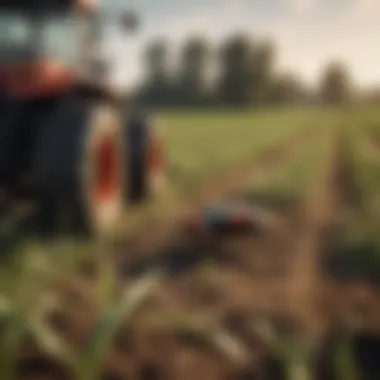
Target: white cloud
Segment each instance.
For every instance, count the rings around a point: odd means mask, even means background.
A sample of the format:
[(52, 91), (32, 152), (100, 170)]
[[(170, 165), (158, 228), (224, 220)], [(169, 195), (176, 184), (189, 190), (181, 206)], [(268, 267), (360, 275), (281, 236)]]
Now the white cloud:
[(347, 12), (347, 16), (355, 17), (362, 16), (366, 16), (372, 14), (377, 11), (380, 10), (380, 1), (378, 0), (355, 0), (352, 4), (352, 5), (348, 7)]
[(380, 0), (355, 0), (343, 13), (341, 17), (341, 23), (344, 23), (347, 27), (359, 29), (362, 28), (366, 28), (375, 24), (379, 24), (380, 16)]
[(302, 13), (309, 12), (313, 10), (316, 4), (315, 5), (315, 0), (287, 0), (291, 8), (298, 13)]

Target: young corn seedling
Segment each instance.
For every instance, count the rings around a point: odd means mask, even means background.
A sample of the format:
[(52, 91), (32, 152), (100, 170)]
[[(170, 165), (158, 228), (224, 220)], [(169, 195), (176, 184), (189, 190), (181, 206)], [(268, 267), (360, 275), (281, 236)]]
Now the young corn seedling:
[(0, 315), (1, 332), (0, 343), (0, 370), (3, 378), (9, 380), (15, 379), (15, 364), (22, 335), (24, 332), (24, 327), (19, 315), (15, 313), (9, 299), (3, 298), (3, 306)]
[(353, 350), (352, 338), (348, 334), (344, 334), (338, 343), (338, 345), (334, 357), (334, 367), (337, 379), (344, 380), (360, 380), (355, 364), (355, 358)]
[(289, 380), (313, 380), (313, 362), (315, 345), (312, 340), (299, 339), (298, 337), (294, 336), (285, 337), (281, 336), (271, 323), (265, 320), (259, 320), (254, 322), (252, 328), (254, 333), (261, 339), (263, 343), (267, 345), (279, 360), (283, 363), (285, 371), (285, 378)]
[(118, 281), (118, 276), (116, 264), (114, 262), (104, 255), (104, 252), (100, 252), (95, 259), (96, 261), (97, 274), (96, 276), (95, 289), (96, 305), (99, 312), (101, 312), (114, 305), (116, 301), (116, 289)]
[(48, 255), (41, 251), (35, 251), (30, 247), (24, 251), (15, 253), (14, 258), (3, 267), (0, 274), (1, 304), (0, 316), (2, 329), (0, 337), (0, 370), (4, 379), (11, 380), (15, 378), (15, 370), (22, 343), (26, 337), (32, 338), (35, 343), (48, 355), (66, 363), (69, 359), (69, 351), (61, 340), (46, 324), (47, 315), (57, 306), (58, 300), (53, 290), (53, 283), (58, 271)]
[(80, 353), (74, 368), (75, 376), (75, 380), (98, 380), (101, 376), (102, 368), (107, 355), (112, 345), (114, 338), (121, 326), (130, 320), (149, 296), (161, 277), (159, 273), (153, 273), (137, 281), (126, 292), (125, 296), (119, 301), (112, 305), (107, 303), (109, 306), (102, 310), (98, 320), (83, 349)]
[(185, 314), (169, 314), (154, 315), (152, 323), (155, 327), (160, 328), (167, 329), (174, 332), (185, 334), (203, 342), (210, 347), (222, 354), (227, 360), (240, 365), (246, 365), (250, 359), (250, 354), (247, 348), (237, 339), (227, 331), (216, 323), (212, 323), (201, 318), (190, 317)]

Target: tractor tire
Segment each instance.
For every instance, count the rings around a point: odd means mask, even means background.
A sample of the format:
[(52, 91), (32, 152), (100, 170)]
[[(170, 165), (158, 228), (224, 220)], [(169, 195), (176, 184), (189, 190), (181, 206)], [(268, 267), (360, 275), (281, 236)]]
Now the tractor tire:
[(138, 114), (133, 114), (127, 119), (126, 132), (126, 164), (128, 168), (128, 179), (126, 191), (126, 196), (127, 202), (133, 204), (145, 201), (159, 193), (163, 189), (165, 181), (165, 169), (164, 148), (163, 139), (157, 126), (152, 119), (144, 115)]
[(32, 182), (32, 158), (37, 138), (41, 127), (54, 111), (60, 102), (59, 99), (49, 98), (26, 102), (4, 98), (0, 103), (0, 187), (5, 194), (8, 200), (19, 201), (26, 201), (30, 199)]
[(22, 154), (19, 148), (19, 143), (21, 131), (18, 125), (18, 116), (22, 110), (19, 104), (4, 97), (0, 101), (0, 188), (2, 192), (8, 193), (9, 191), (10, 184), (17, 172), (16, 162), (20, 154)]
[(65, 102), (52, 116), (41, 131), (36, 148), (35, 165), (37, 221), (38, 231), (49, 236), (61, 233), (68, 233), (72, 235), (91, 237), (110, 233), (118, 222), (123, 210), (124, 180), (125, 176), (124, 161), (124, 151), (121, 119), (119, 114), (112, 106), (92, 102), (88, 104), (84, 99), (75, 100), (71, 99)]

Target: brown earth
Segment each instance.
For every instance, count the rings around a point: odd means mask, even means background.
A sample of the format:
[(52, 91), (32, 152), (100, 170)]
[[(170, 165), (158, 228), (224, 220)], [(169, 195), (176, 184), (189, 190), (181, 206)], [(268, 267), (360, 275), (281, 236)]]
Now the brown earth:
[[(135, 259), (139, 262), (142, 257), (156, 256), (158, 251), (167, 251), (167, 247), (173, 245), (179, 239), (181, 245), (182, 235), (180, 231), (184, 219), (195, 210), (198, 210), (207, 205), (220, 202), (254, 184), (265, 181), (276, 168), (284, 166), (297, 158), (298, 154), (307, 146), (318, 133), (318, 129), (310, 127), (295, 134), (283, 142), (265, 149), (259, 157), (252, 161), (246, 159), (229, 170), (213, 175), (197, 189), (191, 189), (183, 195), (178, 205), (173, 212), (167, 215), (149, 219), (146, 223), (142, 224), (138, 231), (134, 231), (133, 236), (127, 238), (123, 237), (121, 244), (120, 256), (124, 263)], [(149, 237), (147, 240), (147, 231), (149, 231)]]
[(373, 145), (379, 149), (380, 149), (380, 134), (378, 126), (374, 126), (369, 128), (368, 129), (368, 134), (371, 141)]
[[(331, 373), (331, 349), (335, 342), (333, 338), (343, 330), (360, 327), (360, 334), (355, 335), (358, 365), (372, 375), (368, 379), (380, 378), (379, 366), (370, 356), (379, 355), (379, 344), (376, 335), (380, 330), (380, 289), (365, 281), (351, 281), (343, 283), (325, 275), (322, 261), (331, 231), (336, 229), (348, 208), (354, 204), (357, 194), (347, 154), (348, 144), (339, 133), (331, 146), (330, 154), (322, 164), (304, 197), (295, 203), (284, 203), (271, 206), (278, 217), (278, 223), (270, 229), (240, 236), (217, 236), (207, 233), (188, 233), (180, 230), (184, 208), (173, 222), (154, 230), (150, 227), (149, 240), (144, 233), (127, 244), (128, 256), (118, 255), (121, 274), (125, 282), (132, 281), (136, 276), (158, 267), (166, 268), (166, 274), (133, 321), (123, 328), (117, 338), (104, 369), (104, 379), (123, 380), (194, 380), (246, 380), (250, 379), (275, 380), (285, 379), (283, 366), (273, 346), (257, 331), (261, 318), (271, 322), (280, 335), (289, 343), (301, 339), (317, 344), (321, 352), (320, 359), (316, 364), (315, 379), (334, 379)], [(241, 176), (247, 178), (247, 173), (265, 172), (296, 151), (295, 147), (304, 144), (303, 139), (277, 147), (255, 163), (202, 188), (188, 207), (195, 208), (222, 199), (242, 185)], [(90, 304), (84, 306), (86, 284), (79, 283), (72, 291), (73, 295), (80, 298), (77, 314), (68, 316), (56, 315), (55, 323), (72, 343), (80, 345), (93, 324)], [(55, 373), (54, 379), (65, 378), (62, 369), (46, 368), (45, 373)], [(30, 374), (26, 364), (44, 367), (52, 363), (27, 361), (22, 369)], [(229, 341), (226, 348), (216, 341), (222, 336)], [(194, 328), (200, 326), (207, 331), (194, 332)], [(24, 374), (21, 378), (32, 378)], [(211, 333), (217, 327), (219, 332)]]
[[(270, 372), (275, 370), (274, 357), (257, 337), (250, 326), (258, 315), (268, 317), (284, 333), (317, 339), (321, 345), (338, 326), (350, 328), (360, 324), (362, 334), (358, 342), (366, 341), (365, 330), (376, 335), (380, 330), (380, 292), (366, 282), (342, 284), (324, 276), (322, 265), (323, 248), (330, 231), (335, 228), (346, 209), (354, 204), (358, 192), (352, 179), (352, 169), (348, 154), (350, 149), (349, 141), (339, 133), (320, 173), (316, 173), (315, 179), (305, 197), (292, 207), (277, 210), (281, 221), (274, 230), (254, 236), (214, 238), (209, 236), (191, 236), (184, 247), (176, 247), (175, 255), (189, 256), (193, 261), (195, 254), (210, 262), (204, 278), (198, 275), (193, 263), (187, 271), (182, 263), (165, 262), (174, 266), (173, 273), (157, 291), (154, 303), (143, 312), (153, 315), (160, 311), (182, 312), (185, 319), (192, 315), (199, 315), (203, 318), (218, 323), (241, 342), (248, 354), (247, 362), (231, 362), (214, 348), (205, 348), (193, 339), (184, 339), (183, 332), (174, 333), (175, 328), (171, 324), (161, 333), (170, 335), (172, 350), (163, 355), (165, 340), (159, 340), (156, 350), (149, 338), (142, 338), (150, 329), (145, 326), (140, 332), (137, 327), (130, 341), (140, 347), (140, 360), (155, 363), (156, 375), (149, 378), (160, 379), (237, 379), (246, 378), (279, 379), (280, 374)], [(320, 365), (318, 373), (326, 367), (325, 363)], [(179, 370), (176, 363), (183, 360), (182, 366)]]

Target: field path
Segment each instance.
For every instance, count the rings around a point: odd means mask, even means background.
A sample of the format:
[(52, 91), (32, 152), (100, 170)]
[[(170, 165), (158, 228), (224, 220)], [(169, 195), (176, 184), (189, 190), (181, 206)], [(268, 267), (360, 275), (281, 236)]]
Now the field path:
[(307, 329), (315, 334), (320, 334), (325, 328), (323, 319), (324, 295), (324, 283), (321, 265), (321, 252), (323, 248), (323, 243), (329, 231), (337, 222), (341, 216), (347, 195), (351, 191), (345, 159), (345, 139), (340, 130), (333, 137), (329, 154), (319, 171), (310, 185), (310, 189), (301, 206), (302, 210), (302, 222), (299, 236), (296, 240), (294, 264), (289, 279), (289, 308), (297, 314), (297, 319), (303, 323)]
[(372, 159), (375, 162), (380, 163), (380, 133), (376, 131), (368, 131), (368, 132), (361, 134), (359, 134), (359, 137), (362, 142), (367, 157)]
[(368, 136), (370, 140), (374, 147), (376, 147), (379, 151), (380, 149), (380, 133), (378, 129), (377, 129), (371, 128), (373, 129), (369, 129), (368, 134)]
[[(315, 128), (308, 128), (297, 133), (281, 143), (264, 150), (261, 155), (252, 162), (246, 160), (226, 173), (220, 173), (213, 176), (196, 191), (184, 195), (173, 212), (163, 218), (152, 218), (142, 225), (127, 241), (123, 241), (120, 253), (120, 259), (127, 265), (159, 253), (176, 244), (176, 240), (181, 241), (180, 229), (184, 219), (188, 213), (202, 208), (207, 205), (220, 202), (246, 188), (254, 183), (259, 183), (267, 178), (273, 170), (288, 163), (297, 157), (297, 154), (301, 152), (318, 132)], [(125, 252), (129, 252), (127, 258)]]

